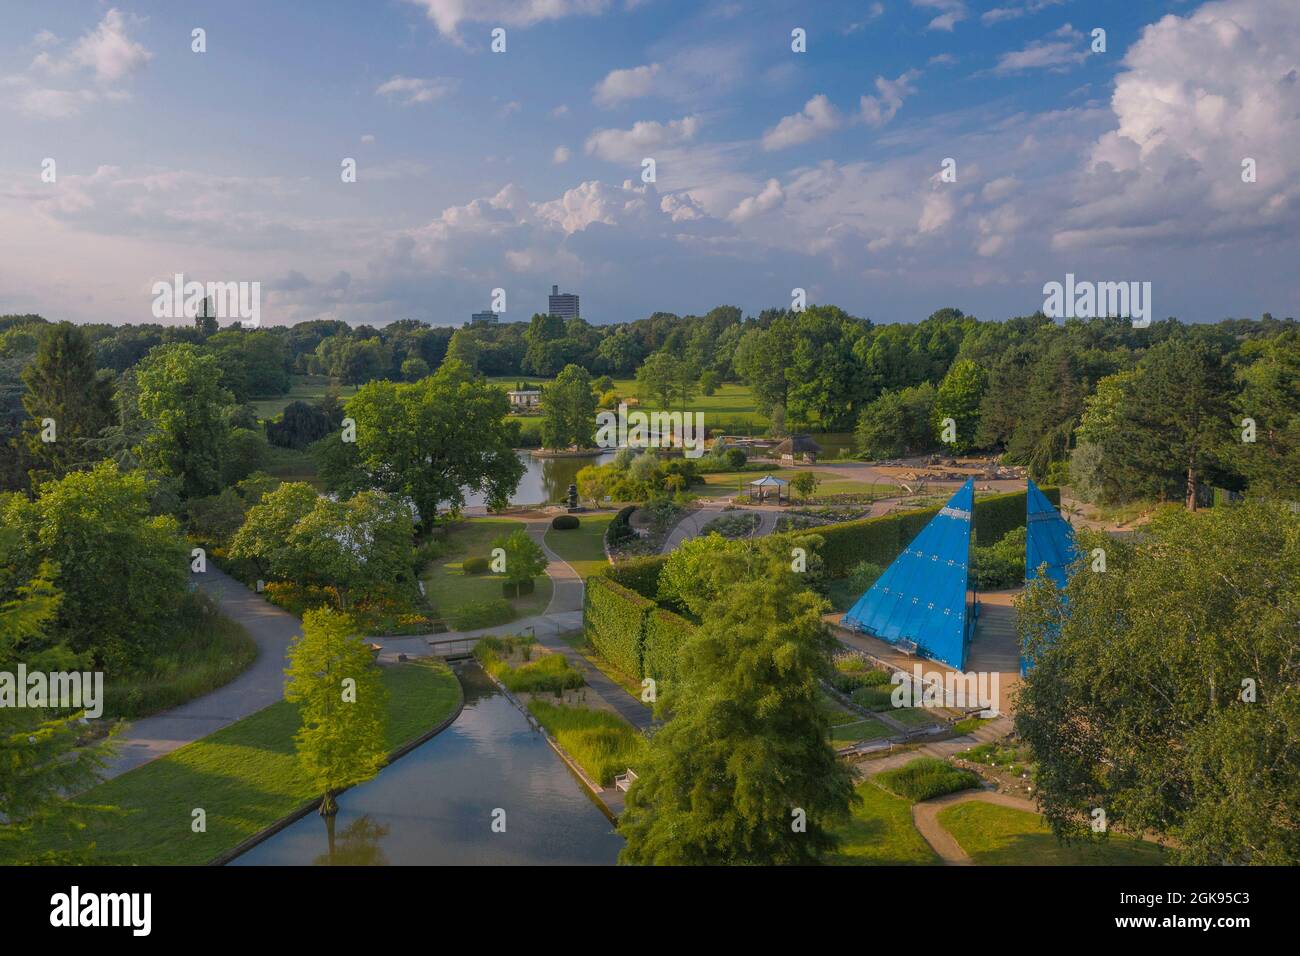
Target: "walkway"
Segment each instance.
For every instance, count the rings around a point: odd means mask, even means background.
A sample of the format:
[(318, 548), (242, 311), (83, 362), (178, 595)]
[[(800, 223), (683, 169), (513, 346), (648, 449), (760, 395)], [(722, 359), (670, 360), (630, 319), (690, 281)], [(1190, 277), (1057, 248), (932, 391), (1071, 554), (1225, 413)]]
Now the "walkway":
[(1037, 807), (1030, 801), (991, 790), (968, 790), (946, 795), (914, 804), (911, 809), (914, 824), (921, 835), (940, 857), (945, 865), (975, 865), (973, 861), (946, 829), (938, 821), (938, 814), (948, 807), (965, 802), (978, 801), (1030, 812), (1037, 815)]
[(705, 526), (711, 521), (723, 514), (726, 507), (732, 507), (731, 513), (742, 511), (758, 514), (760, 518), (759, 524), (750, 537), (761, 537), (774, 532), (782, 510), (775, 507), (741, 506), (731, 506), (727, 501), (703, 501), (700, 506), (683, 517), (673, 529), (661, 547), (660, 553), (667, 554), (674, 550), (687, 540), (701, 535)]
[(209, 563), (207, 572), (190, 576), (218, 605), (224, 614), (244, 626), (257, 644), (258, 656), (250, 667), (228, 684), (185, 704), (159, 714), (132, 722), (115, 739), (118, 754), (108, 762), (102, 776), (108, 780), (197, 740), (282, 699), (287, 650), (292, 639), (300, 633), (300, 620), (275, 606)]

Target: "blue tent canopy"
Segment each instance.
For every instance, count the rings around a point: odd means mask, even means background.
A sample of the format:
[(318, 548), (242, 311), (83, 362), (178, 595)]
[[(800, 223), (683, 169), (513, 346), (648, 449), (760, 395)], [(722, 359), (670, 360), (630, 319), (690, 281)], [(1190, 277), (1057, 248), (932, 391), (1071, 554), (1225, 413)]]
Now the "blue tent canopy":
[[(1041, 571), (1063, 591), (1069, 582), (1069, 568), (1077, 554), (1073, 528), (1061, 516), (1054, 505), (1040, 490), (1032, 480), (1028, 480), (1027, 495), (1026, 584), (1034, 580)], [(1033, 667), (1033, 661), (1021, 655), (1021, 675)]]
[(1027, 532), (1026, 555), (1026, 584), (1036, 578), (1041, 567), (1046, 564), (1045, 573), (1063, 590), (1068, 582), (1068, 567), (1075, 560), (1076, 554), (1073, 529), (1060, 515), (1056, 508), (1031, 479), (1027, 484)]
[(910, 642), (922, 654), (960, 669), (964, 666), (970, 628), (974, 622), (967, 603), (973, 500), (973, 479), (966, 482), (841, 620), (844, 627), (868, 633), (890, 643)]

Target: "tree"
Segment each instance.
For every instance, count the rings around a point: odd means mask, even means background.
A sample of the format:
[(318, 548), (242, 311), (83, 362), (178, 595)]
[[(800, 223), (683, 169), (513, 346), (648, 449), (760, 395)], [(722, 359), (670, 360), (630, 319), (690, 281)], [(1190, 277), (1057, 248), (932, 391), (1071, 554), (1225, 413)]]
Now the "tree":
[(15, 495), (0, 501), (0, 519), (17, 534), (11, 555), (19, 578), (35, 578), (44, 563), (52, 570), (52, 583), (62, 594), (52, 632), (78, 653), (92, 652), (97, 663), (119, 669), (137, 665), (164, 634), (187, 590), (189, 551), (174, 517), (150, 515), (151, 486), (140, 472), (121, 473), (112, 461), (40, 485), (34, 501)]
[(1294, 757), (1300, 733), (1300, 699), (1295, 678), (1300, 592), (1300, 518), (1282, 504), (1248, 503), (1196, 512), (1166, 508), (1131, 542), (1081, 531), (1080, 550), (1106, 549), (1106, 572), (1090, 571), (1090, 557), (1071, 577), (1064, 595), (1043, 575), (1027, 588), (1018, 605), (1018, 628), (1034, 665), (1022, 683), (1016, 714), (1016, 730), (1034, 750), (1038, 801), (1054, 831), (1063, 838), (1089, 838), (1094, 808), (1104, 809), (1108, 825), (1136, 833), (1155, 831), (1170, 836), (1177, 863), (1196, 865), (1300, 863), (1300, 764)]
[(305, 482), (285, 482), (262, 496), (260, 502), (249, 508), (242, 525), (234, 535), (229, 550), (230, 557), (250, 561), (263, 576), (287, 576), (292, 570), (291, 559), (286, 552), (289, 536), (295, 525), (313, 509), (319, 496), (314, 488)]
[(333, 589), (340, 609), (347, 609), (355, 592), (372, 592), (379, 588), (410, 586), (412, 582), (413, 507), (380, 491), (363, 491), (344, 502), (319, 496), (309, 512), (296, 521), (288, 533), (284, 551), (280, 552), (280, 569), (288, 579), (300, 584), (314, 584)]
[(270, 458), (270, 449), (264, 433), (259, 429), (234, 428), (228, 431), (226, 445), (222, 455), (222, 484), (226, 486), (233, 485), (252, 474), (265, 468)]
[(700, 376), (699, 385), (700, 389), (703, 395), (708, 396), (713, 396), (722, 383), (721, 375), (716, 371), (711, 369), (706, 371)]
[(299, 400), (287, 404), (278, 421), (267, 422), (266, 431), (269, 442), (277, 446), (301, 450), (324, 437), (337, 425), (331, 421), (330, 413), (322, 407)]
[(300, 706), (301, 725), (295, 739), (299, 761), (323, 798), (318, 812), (329, 819), (337, 812), (336, 796), (339, 791), (372, 778), (386, 764), (386, 692), (370, 652), (349, 616), (324, 607), (303, 613), (303, 633), (290, 647), (285, 689), (285, 699)]
[(927, 382), (918, 386), (886, 391), (863, 409), (856, 431), (856, 442), (863, 454), (870, 459), (896, 458), (928, 451), (935, 446), (935, 436), (931, 426), (934, 414), (935, 388)]
[(805, 864), (817, 861), (836, 845), (832, 828), (844, 819), (854, 798), (851, 774), (827, 743), (829, 727), (820, 705), (820, 680), (828, 676), (834, 643), (820, 619), (827, 606), (789, 566), (788, 544), (766, 540), (752, 549), (719, 551), (703, 569), (718, 597), (705, 611), (702, 624), (680, 649), (678, 680), (660, 696), (661, 711), (671, 718), (653, 737), (618, 826), (627, 841), (619, 861), (634, 864)]
[(1225, 451), (1235, 468), (1247, 481), (1253, 493), (1282, 497), (1293, 501), (1300, 500), (1300, 331), (1293, 330), (1265, 343), (1248, 343), (1243, 352), (1254, 361), (1239, 374), (1242, 388), (1236, 404), (1236, 426), (1250, 418), (1255, 427), (1254, 441), (1231, 441)]
[(411, 356), (404, 360), (400, 368), (400, 374), (405, 381), (412, 382), (423, 378), (430, 373), (430, 366), (424, 359), (418, 356)]
[(942, 439), (945, 418), (955, 421), (955, 440), (949, 444), (953, 451), (962, 453), (974, 447), (974, 439), (978, 429), (980, 404), (986, 388), (987, 376), (983, 368), (970, 359), (955, 362), (944, 377), (935, 396), (933, 415), (934, 434)]
[(680, 363), (676, 357), (665, 351), (658, 351), (649, 356), (636, 371), (637, 394), (643, 404), (650, 405), (660, 409), (667, 409), (671, 407), (676, 393), (676, 386)]
[(517, 587), (522, 584), (533, 581), (537, 576), (545, 572), (548, 562), (544, 550), (521, 528), (509, 534), (498, 537), (492, 543), (493, 549), (501, 548), (505, 553), (504, 576), (508, 582)]
[(543, 446), (548, 448), (591, 447), (595, 428), (596, 399), (593, 393), (590, 377), (586, 370), (576, 365), (567, 365), (552, 384), (547, 386), (543, 396), (541, 436)]
[(457, 511), (463, 504), (467, 490), (483, 491), (492, 507), (503, 507), (523, 474), (523, 464), (513, 450), (507, 419), (509, 410), (506, 394), (454, 359), (448, 358), (435, 374), (414, 383), (371, 382), (361, 387), (345, 406), (356, 424), (355, 459), (370, 485), (415, 502), (421, 523), (433, 522), (443, 505)]
[(221, 370), (216, 358), (189, 344), (161, 345), (151, 350), (136, 370), (140, 415), (154, 426), (145, 440), (142, 452), (145, 461), (162, 472), (178, 477), (182, 494), (187, 497), (199, 497), (216, 493), (221, 488), (221, 459), (227, 436), (225, 406), (231, 404), (231, 395), (220, 386)]
[[(84, 711), (8, 706), (0, 708), (0, 819), (7, 830), (22, 830), (39, 823), (70, 822), (64, 795), (90, 786), (108, 753), (108, 741), (85, 745), (81, 723)], [(55, 636), (54, 626), (61, 595), (54, 583), (55, 567), (43, 561), (31, 578), (14, 577), (10, 572), (17, 544), (15, 531), (0, 528), (0, 672), (13, 675), (22, 663), (31, 674), (90, 669), (89, 655), (77, 655)]]
[[(60, 477), (90, 458), (85, 443), (97, 438), (102, 430), (116, 422), (112, 380), (98, 373), (94, 351), (86, 330), (65, 321), (42, 328), (33, 360), (21, 373), (26, 392), (22, 397), (22, 404), (29, 417), (27, 447), (33, 464), (34, 480)], [(53, 440), (49, 441), (44, 419), (51, 419), (54, 425)]]
[(804, 500), (810, 499), (815, 493), (820, 484), (820, 480), (815, 473), (806, 471), (797, 473), (790, 480), (791, 488)]

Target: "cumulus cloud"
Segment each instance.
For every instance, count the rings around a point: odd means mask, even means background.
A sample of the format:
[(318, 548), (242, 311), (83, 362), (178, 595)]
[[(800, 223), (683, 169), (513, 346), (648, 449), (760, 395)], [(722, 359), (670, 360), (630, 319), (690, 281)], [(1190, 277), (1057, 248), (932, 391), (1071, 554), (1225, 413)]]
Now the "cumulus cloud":
[(783, 149), (815, 139), (840, 127), (843, 123), (839, 113), (824, 94), (817, 94), (808, 100), (800, 112), (784, 117), (774, 126), (763, 134), (761, 142), (763, 149), (769, 151)]
[(873, 127), (880, 127), (892, 120), (902, 105), (905, 97), (917, 92), (912, 82), (921, 74), (916, 70), (909, 70), (892, 80), (879, 76), (876, 80), (877, 95), (863, 95), (860, 100), (860, 113), (864, 122)]
[(500, 26), (528, 27), (547, 20), (556, 20), (577, 15), (592, 15), (601, 13), (610, 7), (609, 0), (406, 0), (424, 10), (426, 15), (444, 37), (460, 40), (459, 28), (462, 23), (479, 23)]
[(74, 116), (93, 103), (128, 99), (129, 95), (119, 84), (147, 65), (153, 54), (127, 34), (134, 21), (115, 8), (107, 10), (101, 21), (66, 49), (52, 32), (42, 29), (33, 41), (40, 50), (24, 73), (9, 75), (0, 80), (0, 85), (12, 91), (7, 100), (22, 113), (51, 119)]
[(607, 74), (594, 88), (594, 101), (600, 106), (611, 106), (627, 100), (647, 96), (654, 91), (656, 77), (660, 74), (662, 67), (658, 62), (627, 69), (616, 69)]
[(571, 153), (568, 147), (562, 145), (556, 147), (553, 153), (553, 163), (558, 164), (562, 164), (568, 161), (571, 157)]
[(456, 88), (458, 81), (454, 79), (441, 77), (421, 78), (396, 75), (375, 88), (375, 95), (383, 96), (395, 101), (404, 106), (431, 103), (443, 98)]
[(693, 140), (700, 126), (699, 119), (693, 115), (663, 123), (656, 121), (638, 121), (629, 129), (601, 129), (591, 134), (585, 144), (585, 153), (606, 161), (618, 163), (639, 163), (641, 159), (652, 155), (657, 151), (683, 144)]
[(762, 192), (755, 196), (747, 197), (729, 214), (728, 219), (734, 222), (744, 222), (772, 209), (779, 205), (784, 200), (784, 192), (778, 179), (772, 178), (767, 181)]

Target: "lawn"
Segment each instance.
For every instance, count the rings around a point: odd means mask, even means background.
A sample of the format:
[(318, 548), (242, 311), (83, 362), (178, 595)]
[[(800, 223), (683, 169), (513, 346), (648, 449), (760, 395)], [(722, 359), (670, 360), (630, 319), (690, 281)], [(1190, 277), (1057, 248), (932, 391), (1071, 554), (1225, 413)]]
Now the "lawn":
[[(328, 376), (318, 375), (296, 375), (290, 375), (290, 391), (284, 395), (253, 399), (250, 403), (254, 407), (259, 418), (264, 420), (276, 418), (290, 402), (299, 400), (309, 402), (315, 402), (324, 396), (332, 379)], [(340, 386), (340, 399), (345, 400), (356, 392), (357, 387), (353, 385)]]
[(910, 802), (888, 793), (870, 782), (863, 782), (855, 789), (861, 800), (852, 810), (850, 822), (836, 831), (841, 844), (826, 862), (837, 865), (934, 865), (941, 862), (912, 823)]
[(881, 722), (872, 718), (863, 718), (831, 726), (830, 741), (833, 746), (845, 746), (849, 744), (886, 738), (892, 735), (894, 731)]
[(579, 514), (580, 525), (578, 529), (564, 530), (548, 529), (545, 535), (545, 544), (567, 562), (584, 580), (593, 574), (609, 569), (609, 564), (603, 549), (604, 535), (614, 515), (610, 513)]
[[(703, 413), (705, 426), (711, 428), (721, 424), (749, 426), (749, 431), (760, 435), (770, 421), (756, 410), (754, 397), (750, 386), (732, 383), (720, 385), (712, 396), (699, 394), (686, 405), (686, 410)], [(497, 376), (488, 378), (492, 382), (511, 390), (521, 381), (531, 385), (546, 384), (553, 380), (521, 376)], [(632, 379), (614, 379), (614, 390), (623, 398), (636, 396), (636, 382)], [(633, 407), (643, 411), (656, 411), (654, 402)], [(540, 416), (518, 416), (522, 420), (540, 420)], [(668, 409), (675, 412), (681, 408)]]
[[(462, 562), (469, 557), (490, 558), (493, 539), (527, 528), (523, 522), (505, 518), (488, 517), (462, 520), (448, 526), (444, 553), (422, 571), (421, 577), (426, 589), (426, 596), (436, 615), (445, 619), (463, 605), (504, 599), (501, 576), (490, 573), (467, 575), (462, 572)], [(535, 579), (535, 589), (533, 593), (508, 600), (516, 618), (535, 615), (544, 611), (551, 599), (552, 583), (544, 573)]]
[(876, 775), (876, 782), (882, 787), (899, 796), (914, 802), (922, 801), (967, 789), (979, 787), (981, 778), (972, 771), (954, 766), (941, 759), (930, 757), (918, 757), (895, 769), (885, 771)]
[[(89, 814), (87, 829), (63, 836), (37, 830), (22, 835), (21, 853), (13, 830), (0, 826), (0, 863), (91, 845), (91, 858), (75, 862), (142, 865), (199, 865), (207, 862), (297, 809), (317, 794), (296, 758), (293, 738), (299, 727), (298, 707), (283, 700), (202, 739), (87, 791), (76, 800), (80, 806), (104, 808)], [(459, 682), (444, 664), (429, 661), (383, 667), (382, 679), (389, 692), (387, 742), (391, 750), (431, 729), (453, 711), (460, 699)], [(191, 830), (192, 809), (206, 811), (206, 833)]]
[(319, 490), (323, 490), (323, 485), (319, 479), (315, 458), (306, 450), (299, 450), (271, 445), (268, 461), (264, 469), (267, 473), (286, 482), (302, 481), (311, 484)]
[(612, 783), (614, 775), (636, 765), (643, 756), (648, 745), (644, 737), (618, 715), (608, 711), (566, 706), (535, 698), (526, 704), (529, 711), (583, 769), (603, 787)]
[(938, 821), (978, 865), (1052, 865), (1075, 866), (1161, 865), (1167, 862), (1164, 852), (1156, 844), (1113, 833), (1103, 843), (1063, 845), (1055, 837), (1039, 815), (1017, 809), (976, 801), (968, 801), (943, 809), (938, 815)]

